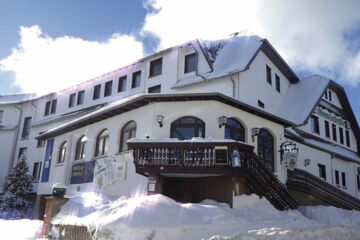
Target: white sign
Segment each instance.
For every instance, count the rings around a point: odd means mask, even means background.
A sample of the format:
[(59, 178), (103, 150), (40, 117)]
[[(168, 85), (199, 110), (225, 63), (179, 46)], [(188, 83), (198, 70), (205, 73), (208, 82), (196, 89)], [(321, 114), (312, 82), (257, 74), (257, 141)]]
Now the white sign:
[(284, 152), (283, 159), (284, 159), (284, 163), (285, 167), (290, 168), (288, 169), (292, 169), (296, 168), (297, 164), (297, 160), (298, 154), (295, 152)]
[(119, 181), (123, 181), (125, 180), (126, 168), (126, 162), (124, 161), (111, 162), (102, 160), (96, 162), (94, 177), (95, 181), (96, 187), (100, 189)]

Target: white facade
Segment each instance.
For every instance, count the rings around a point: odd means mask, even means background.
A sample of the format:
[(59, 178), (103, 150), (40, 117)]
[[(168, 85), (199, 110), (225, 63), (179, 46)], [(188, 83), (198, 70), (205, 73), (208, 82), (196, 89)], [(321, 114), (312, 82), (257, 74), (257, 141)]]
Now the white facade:
[[(106, 128), (110, 131), (108, 155), (117, 160), (126, 162), (126, 179), (112, 186), (103, 189), (104, 193), (110, 196), (132, 195), (139, 191), (145, 191), (148, 179), (136, 173), (130, 153), (119, 153), (120, 131), (127, 122), (134, 120), (137, 124), (136, 137), (170, 138), (170, 123), (183, 116), (194, 116), (204, 121), (206, 126), (205, 138), (224, 139), (224, 128), (218, 128), (218, 116), (232, 117), (240, 121), (245, 128), (245, 142), (254, 146), (257, 153), (257, 140), (252, 141), (251, 130), (255, 128), (263, 128), (268, 130), (274, 138), (274, 161), (275, 173), (282, 182), (286, 181), (287, 170), (281, 163), (279, 150), (283, 142), (287, 141), (285, 127), (292, 127), (324, 140), (318, 147), (313, 144), (296, 141), (299, 151), (297, 167), (319, 176), (318, 164), (326, 165), (326, 181), (336, 186), (335, 170), (340, 171), (340, 189), (359, 198), (356, 177), (360, 159), (357, 155), (357, 141), (354, 129), (359, 127), (353, 125), (348, 129), (350, 146), (346, 145), (345, 126), (344, 129), (344, 143), (340, 143), (340, 125), (336, 123), (337, 141), (334, 140), (330, 128), (330, 138), (326, 137), (324, 127), (325, 118), (316, 112), (316, 102), (313, 103), (314, 116), (318, 117), (320, 133), (312, 132), (310, 117), (305, 125), (293, 122), (278, 114), (286, 99), (286, 94), (290, 86), (297, 86), (293, 78), (280, 59), (271, 59), (264, 49), (255, 48), (251, 55), (245, 49), (244, 60), (240, 61), (249, 64), (231, 69), (216, 69), (217, 66), (226, 66), (210, 60), (206, 50), (197, 40), (149, 56), (133, 64), (67, 89), (61, 91), (15, 104), (0, 105), (3, 116), (0, 126), (16, 125), (17, 128), (0, 129), (0, 145), (1, 166), (0, 179), (3, 180), (7, 173), (7, 166), (16, 161), (20, 148), (25, 148), (31, 175), (36, 162), (44, 164), (45, 148), (47, 144), (41, 145), (35, 138), (40, 134), (70, 123), (97, 110), (101, 111), (103, 105), (138, 94), (148, 94), (149, 88), (160, 85), (161, 94), (218, 92), (236, 100), (252, 109), (271, 116), (273, 120), (228, 105), (217, 101), (189, 101), (152, 103), (113, 117), (57, 135), (55, 139), (50, 170), (50, 178), (48, 182), (40, 182), (38, 187), (35, 179), (35, 191), (41, 195), (51, 194), (53, 186), (67, 185), (69, 195), (93, 189), (93, 184), (69, 184), (71, 168), (74, 162), (76, 141), (84, 135), (88, 138), (84, 162), (95, 158), (95, 138), (101, 130)], [(318, 96), (338, 109), (344, 109), (336, 91), (327, 88), (323, 91), (331, 91), (331, 101), (323, 95)], [(195, 70), (185, 74), (185, 56), (193, 53), (197, 55)], [(162, 57), (161, 75), (150, 76), (151, 62)], [(65, 163), (56, 164), (60, 146), (65, 140), (67, 144)], [(21, 134), (26, 117), (31, 117), (30, 135), (24, 139)], [(141, 70), (141, 80), (139, 86), (133, 87), (133, 74)], [(218, 51), (218, 59), (227, 59), (224, 52), (230, 53), (225, 40), (225, 46)], [(126, 76), (126, 90), (118, 92), (119, 78)], [(160, 128), (155, 118), (159, 114), (164, 116), (164, 126)], [(105, 84), (112, 80), (111, 94), (105, 96)], [(101, 84), (100, 97), (94, 100), (95, 86)], [(75, 94), (74, 106), (69, 107), (70, 94)], [(341, 185), (341, 172), (345, 172), (346, 186)], [(83, 102), (77, 100), (80, 91), (85, 91)], [(271, 69), (271, 84), (268, 80), (267, 67)], [(346, 112), (343, 116), (336, 116), (349, 122)], [(304, 159), (311, 159), (310, 165), (305, 166)], [(265, 43), (253, 43), (252, 48)], [(242, 41), (240, 37), (230, 41)], [(328, 109), (322, 107), (323, 111), (329, 113)], [(302, 116), (303, 121), (310, 116)], [(50, 108), (46, 114), (46, 105)], [(334, 145), (338, 151), (333, 152)], [(301, 107), (301, 98), (298, 103)]]

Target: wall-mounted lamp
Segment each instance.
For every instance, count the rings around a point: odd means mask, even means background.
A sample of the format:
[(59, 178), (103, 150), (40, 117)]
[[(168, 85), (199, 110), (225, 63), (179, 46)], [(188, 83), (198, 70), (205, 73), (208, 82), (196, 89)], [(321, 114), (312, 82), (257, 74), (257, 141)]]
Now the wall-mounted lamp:
[(311, 161), (311, 159), (305, 159), (304, 161), (304, 165), (305, 167), (309, 165), (310, 165)]
[(158, 122), (160, 127), (164, 126), (163, 125), (164, 116), (162, 115), (157, 115), (157, 122)]
[(227, 121), (227, 117), (225, 116), (220, 116), (218, 120), (219, 122), (219, 128), (220, 128), (225, 125), (226, 121)]
[(252, 141), (253, 143), (255, 140), (255, 136), (258, 136), (259, 134), (260, 129), (257, 127), (255, 127), (251, 129)]

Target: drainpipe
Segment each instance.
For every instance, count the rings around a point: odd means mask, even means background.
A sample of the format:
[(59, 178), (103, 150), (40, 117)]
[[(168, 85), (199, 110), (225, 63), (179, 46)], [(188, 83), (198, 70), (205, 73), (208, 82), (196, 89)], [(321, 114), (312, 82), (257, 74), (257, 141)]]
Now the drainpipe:
[(231, 74), (230, 77), (231, 83), (232, 81), (233, 88), (232, 93), (232, 97), (235, 98), (235, 93), (236, 87), (235, 82), (233, 78), (233, 74)]
[(20, 125), (23, 113), (23, 110), (20, 108), (15, 104), (14, 107), (18, 109), (20, 113), (20, 114), (17, 125), (16, 126), (16, 131), (14, 140), (12, 146), (11, 155), (11, 159), (10, 159), (8, 168), (7, 175), (9, 174), (13, 166), (15, 155), (17, 153), (15, 153), (17, 146), (18, 139), (19, 137), (19, 133)]

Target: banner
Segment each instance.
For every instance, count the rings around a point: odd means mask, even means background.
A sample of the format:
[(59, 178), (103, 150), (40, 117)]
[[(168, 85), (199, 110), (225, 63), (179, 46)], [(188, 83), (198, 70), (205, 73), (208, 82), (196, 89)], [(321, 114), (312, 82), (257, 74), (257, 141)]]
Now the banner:
[(104, 161), (102, 162), (98, 161), (96, 165), (95, 174), (95, 182), (96, 187), (100, 189), (112, 184), (113, 184), (118, 181), (122, 181), (125, 180), (126, 168), (126, 162), (124, 161), (112, 162), (108, 162)]
[(47, 182), (49, 181), (49, 177), (51, 164), (53, 148), (54, 143), (54, 139), (49, 139), (47, 142), (47, 144), (45, 154), (45, 158), (43, 166), (44, 166), (43, 169), (42, 175), (41, 182)]
[(93, 182), (94, 174), (95, 160), (92, 161), (84, 162), (73, 164), (71, 172), (71, 177), (70, 184), (77, 184), (88, 183)]

